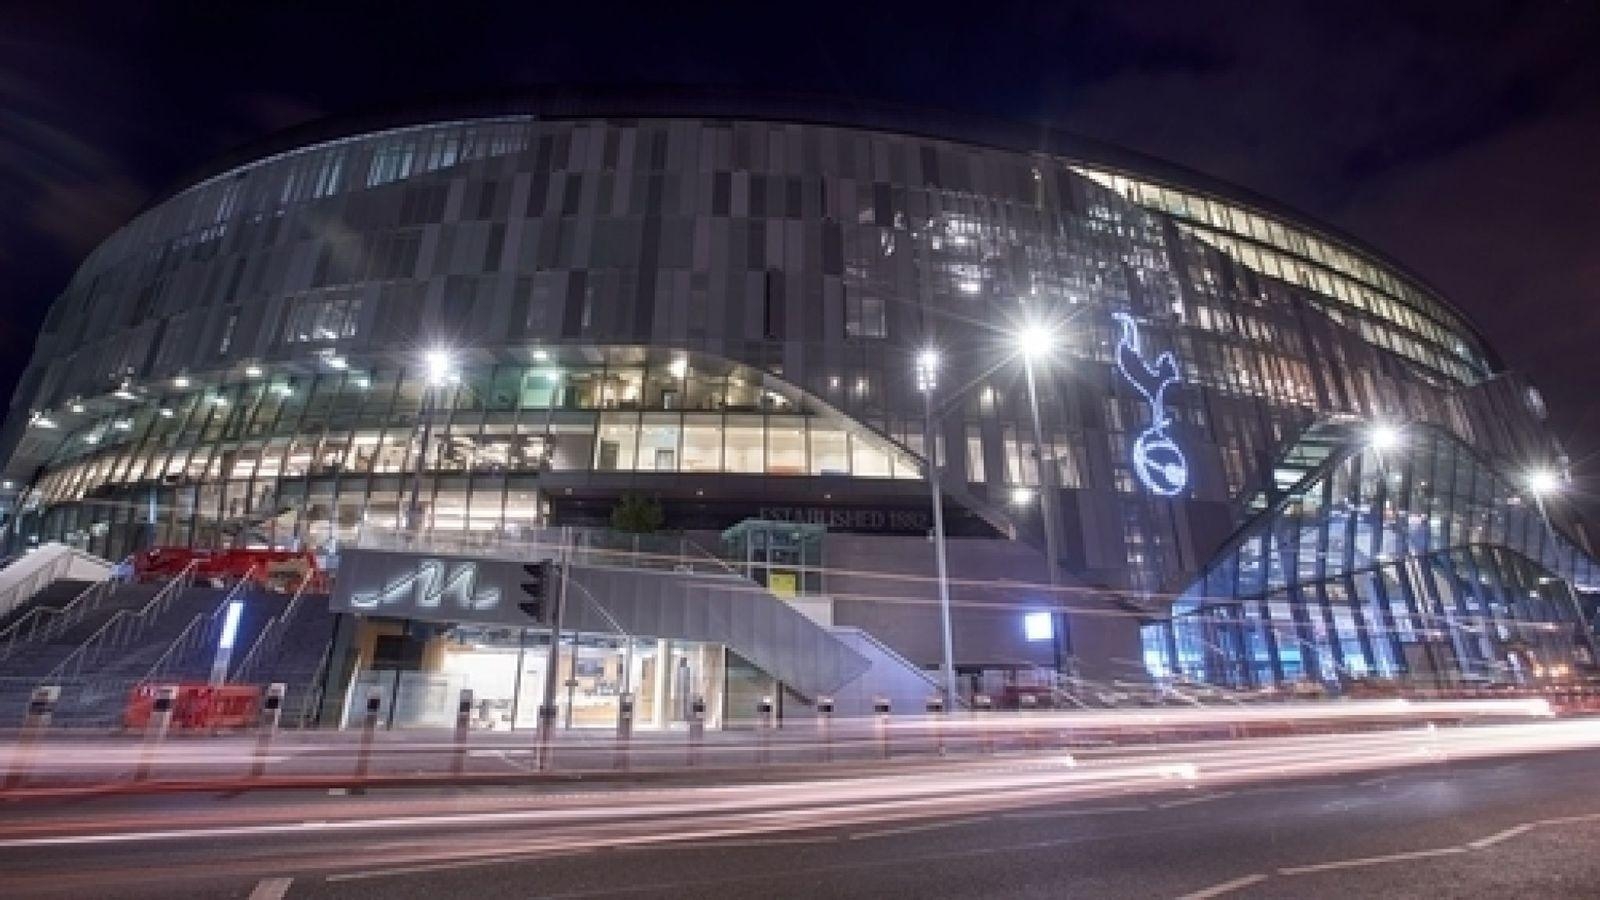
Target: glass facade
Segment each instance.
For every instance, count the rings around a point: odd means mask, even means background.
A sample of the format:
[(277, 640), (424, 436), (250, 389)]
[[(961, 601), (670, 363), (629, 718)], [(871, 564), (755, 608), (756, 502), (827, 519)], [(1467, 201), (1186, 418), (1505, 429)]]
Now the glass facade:
[[(397, 623), (373, 619), (358, 636), (359, 661), (345, 692), (351, 697), (364, 697), (376, 688), (393, 727), (454, 727), (461, 690), (473, 691), (472, 729), (497, 731), (535, 729), (549, 653), (549, 632), (459, 625), (426, 642), (413, 665), (399, 665), (383, 658), (380, 645), (402, 627)], [(620, 699), (626, 692), (635, 698), (635, 727), (665, 729), (687, 722), (690, 703), (696, 696), (706, 700), (707, 727), (721, 727), (726, 690), (726, 649), (719, 645), (583, 634), (563, 638), (558, 673), (558, 722), (565, 728), (615, 728)], [(342, 712), (344, 727), (359, 727), (364, 708), (362, 703), (345, 703)], [(764, 689), (774, 690), (769, 678)]]
[[(870, 524), (927, 504), (913, 480), (927, 457), (938, 459), (953, 515), (1041, 548), (1045, 509), (1056, 518), (1062, 570), (1159, 619), (1229, 539), (1336, 449), (1300, 440), (1330, 417), (1401, 421), (1454, 437), (1500, 471), (1563, 460), (1536, 397), (1440, 296), (1372, 251), (1214, 185), (1202, 188), (1027, 143), (947, 139), (890, 128), (778, 121), (769, 115), (587, 114), (569, 108), (411, 125), (285, 149), (215, 175), (151, 207), (92, 252), (51, 309), (0, 436), (5, 478), (17, 485), (6, 549), (60, 539), (112, 557), (149, 544), (297, 544), (333, 551), (366, 523), (394, 527), (416, 502), (434, 532), (511, 534), (548, 524), (595, 524), (624, 492), (661, 497), (672, 526), (724, 530), (770, 503), (808, 522), (823, 504), (874, 513), (815, 519)], [(1174, 375), (1154, 400), (1117, 360), (1123, 324), (1136, 329), (1145, 361), (1168, 358)], [(1049, 326), (1056, 341), (1038, 371), (1038, 440), (1015, 337), (1028, 324)], [(1178, 494), (1157, 496), (1135, 450), (1154, 433), (1185, 470)], [(931, 343), (943, 359), (932, 449), (927, 447), (914, 359)], [(452, 352), (459, 380), (430, 389), (421, 357), (439, 347)], [(1280, 648), (1275, 666), (1321, 668), (1345, 646), (1325, 636), (1326, 653), (1297, 663)], [(1344, 574), (1327, 603), (1360, 604), (1368, 587)], [(1369, 670), (1411, 664), (1357, 642)], [(1138, 636), (1132, 624), (1112, 657), (1129, 658)], [(692, 527), (670, 518), (691, 507), (704, 511)]]
[(430, 387), (423, 371), (378, 369), (251, 379), (205, 387), (185, 378), (184, 387), (75, 430), (34, 490), (34, 502), (44, 509), (39, 532), (114, 558), (145, 544), (299, 546), (330, 552), (364, 525), (397, 528), (415, 485), (427, 530), (441, 537), (461, 531), (515, 535), (548, 522), (547, 473), (678, 473), (789, 476), (824, 474), (865, 478), (920, 478), (919, 465), (905, 450), (792, 391), (760, 386), (760, 374), (723, 363), (692, 364), (683, 355), (654, 367), (639, 362), (640, 354), (618, 351), (635, 362), (581, 367), (507, 365), (470, 370), (448, 387)]
[(1441, 685), (1470, 680), (1522, 683), (1592, 662), (1592, 636), (1578, 591), (1600, 591), (1600, 565), (1548, 522), (1536, 499), (1463, 443), (1439, 429), (1413, 428), (1396, 448), (1380, 450), (1368, 444), (1362, 426), (1324, 422), (1288, 451), (1285, 461), (1318, 460), (1251, 521), (1175, 604), (1170, 625), (1146, 625), (1143, 656), (1151, 673), (1246, 687), (1304, 682), (1344, 684), (1364, 679), (1410, 680)]

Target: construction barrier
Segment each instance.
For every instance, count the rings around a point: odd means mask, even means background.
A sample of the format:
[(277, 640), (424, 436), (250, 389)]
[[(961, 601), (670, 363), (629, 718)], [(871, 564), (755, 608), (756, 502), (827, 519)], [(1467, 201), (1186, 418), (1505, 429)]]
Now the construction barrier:
[[(261, 706), (262, 688), (258, 685), (231, 685), (215, 686), (203, 683), (183, 683), (175, 686), (177, 691), (170, 728), (178, 730), (248, 729), (256, 724)], [(144, 729), (149, 723), (154, 710), (157, 693), (163, 685), (144, 683), (131, 688), (123, 718), (123, 727), (130, 729)]]

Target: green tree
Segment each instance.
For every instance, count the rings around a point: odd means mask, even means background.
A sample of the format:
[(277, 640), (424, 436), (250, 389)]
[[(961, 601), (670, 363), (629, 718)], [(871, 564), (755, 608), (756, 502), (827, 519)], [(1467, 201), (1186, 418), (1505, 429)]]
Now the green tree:
[(656, 532), (662, 527), (664, 520), (664, 513), (659, 499), (636, 493), (629, 493), (623, 495), (613, 509), (611, 515), (611, 526), (618, 531), (636, 534), (644, 534)]

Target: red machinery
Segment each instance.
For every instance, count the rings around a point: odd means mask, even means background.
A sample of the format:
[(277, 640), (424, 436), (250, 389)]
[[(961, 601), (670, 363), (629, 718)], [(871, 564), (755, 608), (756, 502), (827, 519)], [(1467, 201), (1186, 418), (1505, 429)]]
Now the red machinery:
[[(259, 685), (228, 685), (214, 686), (202, 683), (182, 683), (175, 686), (177, 690), (170, 727), (176, 730), (226, 729), (250, 727), (256, 723), (260, 708), (262, 689)], [(146, 727), (152, 714), (156, 691), (161, 686), (151, 683), (141, 683), (131, 689), (123, 717), (123, 727), (130, 729), (141, 729)]]
[(133, 556), (133, 576), (135, 580), (144, 581), (175, 577), (193, 562), (195, 579), (201, 581), (235, 581), (247, 578), (263, 586), (291, 591), (303, 578), (312, 577), (314, 590), (324, 579), (314, 554), (307, 550), (294, 551), (286, 550), (240, 549), (212, 550), (183, 547), (154, 547)]

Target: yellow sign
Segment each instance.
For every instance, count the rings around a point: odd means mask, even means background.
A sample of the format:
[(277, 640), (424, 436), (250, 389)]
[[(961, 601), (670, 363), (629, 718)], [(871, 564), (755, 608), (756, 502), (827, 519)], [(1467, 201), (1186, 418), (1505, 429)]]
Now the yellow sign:
[(788, 572), (770, 571), (768, 577), (768, 582), (767, 586), (770, 592), (779, 597), (791, 598), (797, 595), (798, 591), (797, 577), (796, 573)]

